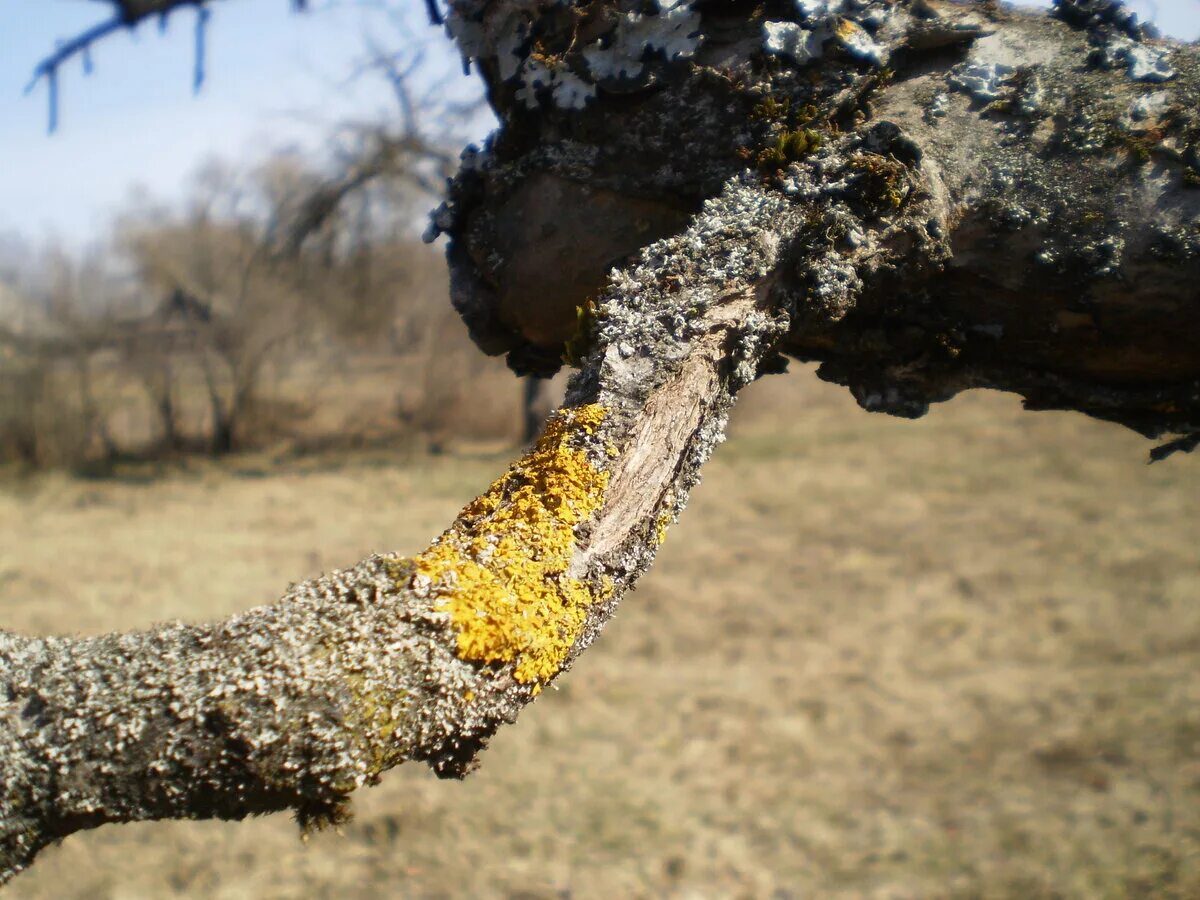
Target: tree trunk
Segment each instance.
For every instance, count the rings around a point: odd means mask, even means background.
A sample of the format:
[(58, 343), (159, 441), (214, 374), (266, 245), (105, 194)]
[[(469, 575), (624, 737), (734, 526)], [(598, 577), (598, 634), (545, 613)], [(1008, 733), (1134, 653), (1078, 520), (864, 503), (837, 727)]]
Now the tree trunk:
[(1200, 70), (1196, 49), (1156, 44), (1104, 0), (1062, 4), (1055, 19), (980, 6), (827, 2), (662, 2), (656, 16), (607, 0), (570, 5), (544, 0), (453, 0), (447, 24), (484, 73), (503, 128), (487, 149), (469, 154), (433, 229), (448, 232), (454, 298), (480, 345), (525, 371), (549, 372), (564, 353), (581, 364), (564, 405), (535, 447), (460, 515), (431, 547), (411, 559), (379, 556), (292, 589), (279, 602), (218, 623), (88, 639), (0, 637), (0, 873), (16, 873), (48, 842), (102, 822), (178, 817), (236, 817), (291, 807), (305, 825), (339, 820), (350, 793), (403, 760), (425, 760), (441, 775), (464, 775), (488, 739), (585, 650), (654, 555), (720, 435), (735, 392), (789, 353), (822, 361), (822, 374), (849, 385), (864, 406), (910, 416), (967, 386), (1018, 390), (1035, 406), (1069, 406), (1153, 433), (1195, 430), (1200, 419), (1199, 192), (1195, 192)]
[(211, 438), (209, 451), (211, 456), (217, 457), (229, 455), (235, 448), (233, 423), (223, 415), (219, 415), (214, 418), (213, 431)]

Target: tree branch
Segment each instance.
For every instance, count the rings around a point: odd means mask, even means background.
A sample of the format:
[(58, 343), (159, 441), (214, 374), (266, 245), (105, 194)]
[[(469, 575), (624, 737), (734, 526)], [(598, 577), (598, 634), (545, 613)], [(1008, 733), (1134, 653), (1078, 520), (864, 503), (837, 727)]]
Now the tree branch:
[[(770, 6), (696, 4), (643, 14), (544, 15), (520, 27), (537, 38), (514, 46), (512, 21), (481, 0), (460, 0), (451, 6), (450, 31), (464, 35), (505, 127), (493, 145), (471, 159), (434, 222), (449, 237), (455, 299), (481, 348), (506, 353), (517, 371), (553, 372), (576, 326), (577, 311), (603, 284), (614, 261), (669, 233), (733, 174), (749, 167), (807, 211), (794, 232), (779, 236), (795, 257), (782, 265), (780, 302), (794, 317), (785, 352), (822, 363), (820, 376), (848, 386), (864, 408), (911, 417), (967, 388), (988, 387), (1022, 393), (1030, 409), (1070, 408), (1132, 427), (1151, 437), (1200, 429), (1200, 49), (1156, 39), (1116, 2), (1060, 0), (1052, 16), (976, 3), (810, 4), (796, 14)], [(804, 267), (814, 243), (828, 248), (824, 264)]]
[[(206, 76), (206, 38), (213, 0), (98, 0), (113, 9), (112, 17), (91, 27), (73, 38), (59, 43), (54, 52), (43, 59), (35, 68), (31, 79), (25, 90), (28, 95), (43, 80), (48, 84), (48, 131), (53, 134), (57, 129), (59, 117), (59, 75), (62, 66), (77, 57), (83, 58), (85, 75), (92, 72), (91, 51), (96, 43), (121, 30), (134, 30), (144, 19), (157, 18), (160, 30), (165, 30), (170, 16), (184, 6), (196, 9), (194, 61), (193, 66), (193, 89), (198, 92), (202, 86)], [(307, 11), (308, 0), (290, 0), (293, 11)]]
[[(590, 643), (624, 592), (646, 568), (720, 433), (733, 395), (787, 323), (762, 308), (773, 256), (765, 239), (754, 266), (714, 277), (698, 254), (681, 243), (676, 268), (691, 281), (671, 305), (694, 313), (685, 329), (654, 327), (622, 307), (631, 291), (653, 291), (654, 268), (638, 271), (614, 297), (600, 343), (541, 442), (463, 512), (435, 544), (415, 558), (376, 557), (291, 589), (279, 602), (211, 626), (170, 625), (147, 632), (82, 639), (2, 636), (0, 655), (0, 872), (9, 877), (27, 865), (42, 847), (75, 831), (108, 822), (180, 817), (236, 818), (291, 808), (306, 828), (340, 820), (351, 792), (404, 760), (424, 760), (443, 776), (462, 776), (498, 725), (508, 722)], [(707, 246), (742, 243), (748, 215), (772, 202), (752, 186), (735, 184), (689, 237)]]

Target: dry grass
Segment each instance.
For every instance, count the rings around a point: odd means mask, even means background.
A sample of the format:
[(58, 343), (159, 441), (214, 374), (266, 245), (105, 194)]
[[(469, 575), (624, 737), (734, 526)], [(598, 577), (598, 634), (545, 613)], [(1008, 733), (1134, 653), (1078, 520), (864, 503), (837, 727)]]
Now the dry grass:
[[(1146, 443), (1116, 428), (1065, 415), (1021, 414), (1010, 397), (972, 395), (913, 424), (860, 413), (844, 394), (799, 374), (756, 386), (654, 572), (575, 670), (497, 737), (479, 772), (464, 783), (439, 783), (423, 768), (402, 768), (359, 798), (353, 824), (301, 846), (291, 821), (278, 817), (241, 824), (169, 823), (114, 827), (70, 838), (9, 889), (10, 898), (274, 897), (1200, 897), (1200, 496), (1195, 488), (1200, 458), (1145, 466)], [(195, 463), (153, 483), (85, 482), (54, 474), (0, 488), (0, 593), (6, 626), (42, 633), (127, 628), (165, 617), (213, 618), (273, 597), (286, 582), (382, 549), (416, 550), (504, 465), (501, 454), (450, 457), (305, 459), (274, 470), (245, 457), (222, 466)]]

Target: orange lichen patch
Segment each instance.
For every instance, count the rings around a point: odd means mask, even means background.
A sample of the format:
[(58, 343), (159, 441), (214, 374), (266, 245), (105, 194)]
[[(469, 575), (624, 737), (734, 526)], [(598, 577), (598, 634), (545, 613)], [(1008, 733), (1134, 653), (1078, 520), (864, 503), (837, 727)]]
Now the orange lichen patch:
[(836, 25), (835, 30), (838, 36), (842, 38), (850, 38), (861, 32), (861, 27), (856, 23), (849, 19), (842, 19)]
[(484, 663), (513, 663), (516, 681), (539, 686), (557, 674), (582, 631), (590, 605), (600, 599), (585, 582), (566, 575), (575, 549), (575, 527), (600, 510), (609, 475), (593, 466), (583, 445), (604, 419), (604, 406), (592, 405), (559, 412), (550, 422), (536, 446), (459, 515), (457, 522), (413, 562), (413, 583), (429, 580), (435, 609), (448, 611), (456, 631), (459, 658)]

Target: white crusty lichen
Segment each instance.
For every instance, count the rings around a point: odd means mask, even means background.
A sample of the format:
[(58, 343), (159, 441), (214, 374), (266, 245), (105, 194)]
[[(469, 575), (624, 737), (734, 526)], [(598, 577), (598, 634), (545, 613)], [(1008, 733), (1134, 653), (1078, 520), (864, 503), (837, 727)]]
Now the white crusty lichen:
[(800, 23), (788, 21), (766, 21), (763, 27), (765, 50), (774, 55), (783, 55), (802, 65), (821, 57), (826, 43), (835, 39), (851, 54), (875, 65), (883, 65), (886, 50), (867, 30), (879, 28), (887, 19), (891, 11), (884, 6), (865, 0), (795, 0), (794, 4)]
[[(566, 58), (533, 53), (530, 30), (536, 15), (537, 3), (514, 4), (513, 10), (501, 15), (485, 15), (485, 5), (476, 0), (453, 0), (447, 13), (446, 26), (466, 62), (494, 58), (501, 81), (516, 84), (516, 98), (528, 109), (537, 109), (546, 98), (561, 109), (582, 109), (596, 94), (595, 82), (608, 79), (632, 79), (643, 75), (647, 53), (660, 53), (668, 62), (691, 58), (702, 42), (700, 14), (693, 9), (693, 0), (658, 0), (656, 13), (629, 12), (618, 17), (612, 31), (581, 51), (583, 64), (570, 64)], [(560, 6), (563, 0), (551, 0)]]
[(552, 68), (537, 60), (531, 58), (524, 61), (519, 74), (520, 84), (515, 97), (530, 109), (536, 109), (540, 106), (539, 91), (548, 91), (555, 105), (565, 109), (581, 109), (596, 95), (596, 88), (565, 67)]
[(528, 23), (518, 16), (508, 16), (495, 45), (497, 63), (501, 80), (510, 81), (516, 77), (528, 61), (523, 48), (528, 40)]
[(769, 21), (764, 24), (764, 47), (770, 54), (787, 56), (799, 64), (804, 64), (821, 57), (825, 40), (832, 36), (821, 31), (805, 29), (793, 22), (775, 22)]
[(598, 79), (619, 78), (635, 78), (641, 75), (645, 65), (644, 58), (647, 51), (659, 51), (669, 61), (691, 58), (702, 42), (700, 31), (701, 16), (692, 9), (690, 0), (658, 0), (658, 13), (654, 15), (628, 13), (620, 17), (608, 41), (597, 41), (584, 50), (584, 57), (592, 74)]
[(1106, 56), (1110, 58), (1114, 67), (1124, 63), (1128, 77), (1135, 81), (1154, 82), (1163, 82), (1174, 78), (1176, 73), (1169, 61), (1167, 51), (1163, 48), (1148, 45), (1121, 37), (1113, 37), (1106, 50)]
[(994, 63), (981, 63), (963, 66), (953, 72), (947, 80), (950, 85), (978, 100), (988, 102), (1000, 99), (1003, 89), (1015, 70), (1012, 66)]
[(835, 27), (835, 34), (842, 46), (853, 55), (875, 65), (882, 65), (885, 50), (864, 28), (853, 20), (848, 18), (840, 21)]

